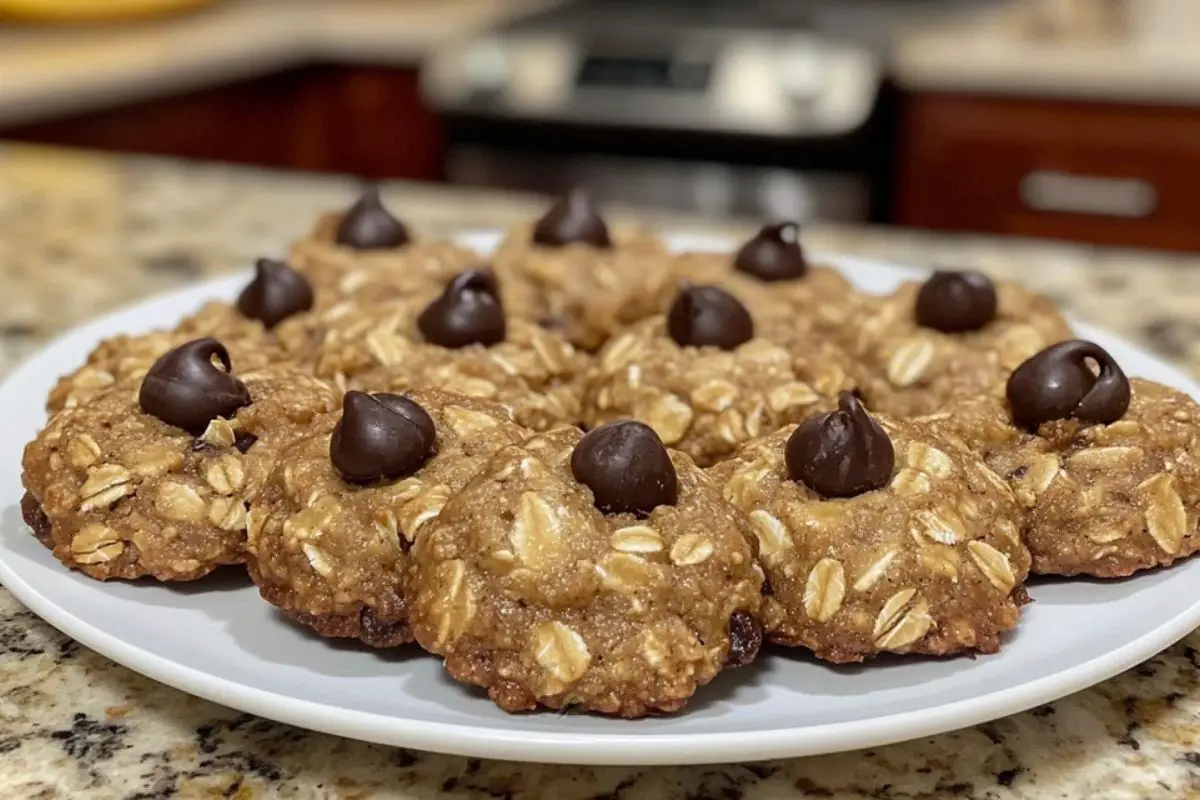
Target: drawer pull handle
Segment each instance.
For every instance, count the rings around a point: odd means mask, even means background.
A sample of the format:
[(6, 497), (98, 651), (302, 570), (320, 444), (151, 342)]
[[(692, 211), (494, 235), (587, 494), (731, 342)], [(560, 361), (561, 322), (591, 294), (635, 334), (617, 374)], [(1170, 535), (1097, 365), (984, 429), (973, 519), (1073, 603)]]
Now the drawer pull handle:
[(1151, 183), (1140, 179), (1126, 179), (1079, 175), (1055, 171), (1034, 171), (1021, 178), (1019, 190), (1022, 202), (1032, 210), (1138, 219), (1148, 217), (1157, 208), (1159, 201), (1158, 191)]

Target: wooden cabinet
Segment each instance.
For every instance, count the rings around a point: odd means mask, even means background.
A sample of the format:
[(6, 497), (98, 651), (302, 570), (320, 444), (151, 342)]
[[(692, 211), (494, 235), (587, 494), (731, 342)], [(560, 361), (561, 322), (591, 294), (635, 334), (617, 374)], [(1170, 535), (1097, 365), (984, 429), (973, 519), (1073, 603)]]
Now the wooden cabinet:
[(61, 145), (234, 162), (306, 170), (348, 172), (372, 178), (441, 179), (444, 143), (438, 118), (421, 102), (416, 68), (312, 66), (241, 82), (137, 103), (101, 111), (0, 130), (1, 138)]
[(976, 231), (1181, 250), (1200, 250), (1200, 109), (917, 93), (904, 98), (900, 116), (900, 140), (894, 206), (898, 224), (946, 230)]

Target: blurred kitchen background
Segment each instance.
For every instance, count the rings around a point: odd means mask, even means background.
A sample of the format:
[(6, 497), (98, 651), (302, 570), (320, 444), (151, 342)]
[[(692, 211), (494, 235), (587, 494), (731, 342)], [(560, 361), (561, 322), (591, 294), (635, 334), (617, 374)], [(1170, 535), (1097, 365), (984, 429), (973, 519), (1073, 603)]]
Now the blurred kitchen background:
[(752, 219), (781, 217), (1019, 235), (1176, 250), (1200, 250), (1200, 0), (223, 0), (0, 0), (0, 139), (297, 169), (549, 192), (584, 183), (605, 201)]

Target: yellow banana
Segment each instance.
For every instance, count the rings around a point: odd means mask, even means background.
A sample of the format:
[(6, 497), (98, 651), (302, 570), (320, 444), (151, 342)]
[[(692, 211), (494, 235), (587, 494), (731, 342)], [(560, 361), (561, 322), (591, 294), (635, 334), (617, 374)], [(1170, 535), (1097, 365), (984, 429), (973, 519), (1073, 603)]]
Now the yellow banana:
[(191, 8), (206, 4), (213, 0), (0, 0), (0, 18), (12, 18), (36, 21), (73, 22), (80, 21), (94, 21), (149, 16), (161, 13)]

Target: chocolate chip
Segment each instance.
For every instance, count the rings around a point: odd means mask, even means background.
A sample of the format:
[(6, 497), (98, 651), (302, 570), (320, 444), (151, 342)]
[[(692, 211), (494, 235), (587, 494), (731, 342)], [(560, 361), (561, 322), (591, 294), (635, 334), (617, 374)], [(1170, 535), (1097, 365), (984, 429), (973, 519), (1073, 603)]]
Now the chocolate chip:
[(258, 436), (248, 433), (239, 432), (235, 436), (235, 449), (245, 455), (258, 440)]
[(345, 481), (356, 484), (367, 484), (404, 477), (415, 473), (435, 453), (436, 435), (435, 424), (425, 409), (409, 398), (392, 394), (371, 394), (350, 390), (343, 399), (343, 414), (333, 431), (330, 442), (331, 463)]
[(763, 281), (769, 282), (800, 279), (806, 275), (808, 267), (799, 239), (799, 225), (794, 222), (784, 222), (765, 226), (739, 249), (734, 258), (734, 269)]
[(611, 247), (611, 240), (607, 226), (589, 195), (580, 189), (573, 189), (557, 200), (534, 226), (532, 238), (535, 244), (551, 247), (560, 247), (575, 243), (587, 244), (593, 247), (606, 249)]
[(916, 298), (915, 313), (917, 322), (922, 326), (947, 333), (957, 333), (981, 329), (995, 317), (998, 302), (994, 284), (986, 275), (972, 271), (937, 271), (921, 287)]
[(673, 340), (683, 346), (713, 346), (726, 350), (732, 350), (754, 337), (754, 325), (750, 313), (734, 296), (715, 286), (687, 286), (680, 291), (667, 313), (667, 330)]
[(258, 259), (255, 266), (255, 278), (243, 289), (236, 302), (236, 307), (244, 317), (261, 321), (269, 330), (288, 317), (311, 309), (314, 301), (312, 288), (306, 278), (283, 261), (268, 259)]
[(506, 321), (494, 273), (487, 268), (462, 272), (452, 280), (441, 296), (428, 305), (418, 317), (417, 326), (424, 338), (429, 342), (443, 347), (455, 349), (475, 344), (489, 346), (505, 340), (507, 330)]
[(631, 514), (638, 518), (645, 518), (658, 506), (675, 504), (678, 497), (678, 478), (669, 454), (658, 435), (648, 425), (633, 421), (619, 421), (600, 426), (584, 436), (575, 447), (571, 457), (571, 466), (574, 477), (592, 490), (595, 506), (606, 514)]
[(729, 625), (730, 648), (726, 658), (726, 665), (732, 667), (746, 666), (754, 661), (761, 647), (763, 639), (763, 634), (761, 626), (753, 616), (744, 611), (736, 611), (730, 616)]
[[(250, 394), (245, 384), (231, 374), (232, 366), (227, 349), (214, 338), (203, 338), (186, 343), (167, 353), (157, 360), (143, 379), (139, 393), (139, 404), (143, 411), (166, 423), (183, 429), (196, 436), (200, 436), (214, 418), (232, 418), (238, 409), (251, 404)], [(212, 362), (214, 357), (220, 362), (222, 369)]]
[[(1086, 422), (1106, 424), (1119, 420), (1127, 410), (1132, 396), (1128, 379), (1109, 353), (1094, 343), (1078, 340), (1072, 340), (1050, 346), (1021, 364), (1012, 374), (1007, 382), (1006, 393), (1015, 425), (1034, 431), (1044, 422), (1072, 418)], [(1098, 376), (1089, 365), (1089, 359), (1099, 367)]]
[(894, 465), (894, 448), (886, 432), (866, 411), (859, 400), (851, 392), (843, 392), (838, 399), (838, 410), (808, 418), (789, 437), (785, 450), (785, 458), (790, 478), (805, 485), (824, 497), (852, 497), (883, 487), (890, 482)]
[(409, 236), (406, 227), (388, 212), (382, 202), (378, 188), (372, 187), (365, 191), (358, 201), (343, 215), (336, 232), (336, 243), (360, 250), (377, 250), (401, 247), (409, 242)]

